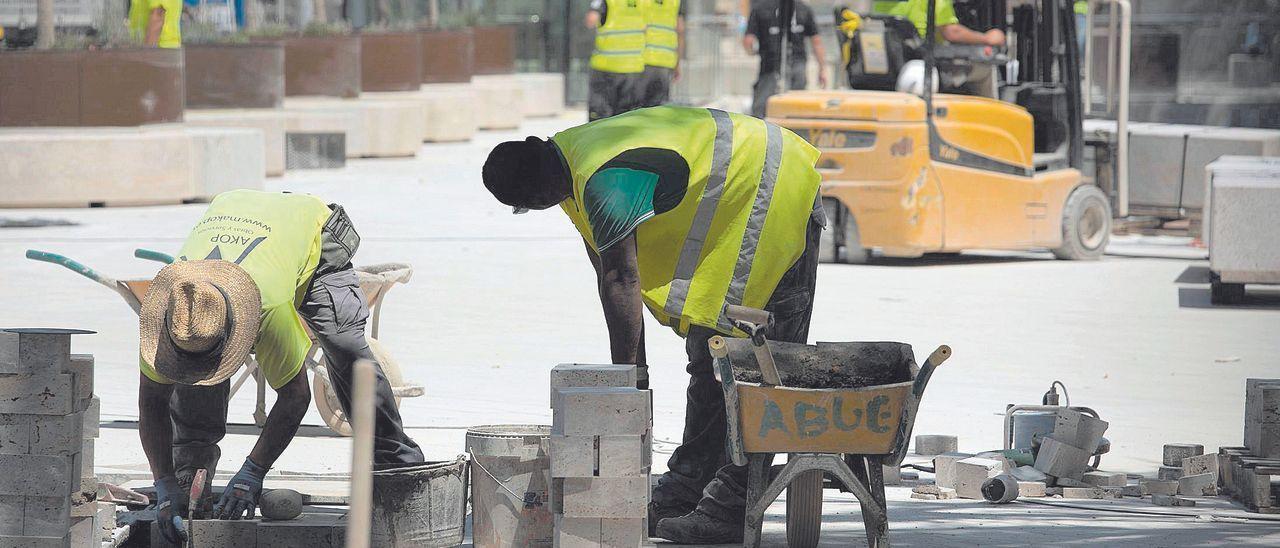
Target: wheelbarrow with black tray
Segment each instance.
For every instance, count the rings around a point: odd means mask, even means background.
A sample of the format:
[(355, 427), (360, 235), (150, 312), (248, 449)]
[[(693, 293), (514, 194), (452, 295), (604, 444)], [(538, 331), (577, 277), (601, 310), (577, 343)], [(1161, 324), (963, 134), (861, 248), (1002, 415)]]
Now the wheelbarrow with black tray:
[[(897, 342), (820, 342), (815, 345), (766, 341), (763, 334), (773, 320), (768, 312), (730, 305), (725, 313), (748, 338), (712, 337), (708, 343), (715, 363), (715, 372), (724, 389), (728, 428), (728, 450), (733, 463), (749, 468), (743, 547), (758, 548), (765, 511), (785, 487), (788, 491), (786, 515), (788, 546), (795, 548), (816, 546), (821, 532), (823, 478), (830, 475), (843, 490), (851, 493), (859, 500), (869, 546), (877, 548), (889, 547), (887, 510), (882, 466), (899, 466), (906, 453), (919, 403), (932, 372), (951, 355), (951, 348), (942, 344), (918, 367), (911, 345)], [(788, 454), (787, 464), (771, 479), (772, 459), (778, 453)]]

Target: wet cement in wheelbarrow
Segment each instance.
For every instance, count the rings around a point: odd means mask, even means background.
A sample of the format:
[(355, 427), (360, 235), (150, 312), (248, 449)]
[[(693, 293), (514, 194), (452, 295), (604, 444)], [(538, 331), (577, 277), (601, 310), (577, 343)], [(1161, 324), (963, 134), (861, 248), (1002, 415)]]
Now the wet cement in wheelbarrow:
[[(868, 346), (860, 349), (854, 357), (842, 360), (832, 360), (817, 356), (810, 358), (800, 357), (792, 367), (780, 368), (781, 383), (787, 387), (812, 389), (853, 388), (899, 383), (911, 380), (909, 368), (905, 367), (885, 367), (886, 363), (902, 363), (900, 350), (893, 347)], [(745, 368), (734, 366), (734, 378), (740, 382), (762, 383), (762, 374), (755, 368)]]

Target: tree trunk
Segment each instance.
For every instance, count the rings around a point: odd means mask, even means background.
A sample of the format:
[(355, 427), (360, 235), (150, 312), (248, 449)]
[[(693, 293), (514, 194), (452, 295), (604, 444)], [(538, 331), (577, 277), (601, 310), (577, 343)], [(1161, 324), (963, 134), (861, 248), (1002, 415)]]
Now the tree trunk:
[(37, 34), (36, 47), (39, 49), (50, 49), (54, 45), (55, 39), (54, 6), (54, 0), (37, 0)]

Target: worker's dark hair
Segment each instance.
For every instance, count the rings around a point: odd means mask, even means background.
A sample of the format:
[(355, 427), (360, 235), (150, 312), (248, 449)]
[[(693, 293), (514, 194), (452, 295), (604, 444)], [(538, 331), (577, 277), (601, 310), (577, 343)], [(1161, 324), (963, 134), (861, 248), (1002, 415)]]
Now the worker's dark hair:
[(511, 141), (500, 143), (490, 153), (483, 167), (482, 177), (485, 186), (497, 200), (506, 205), (521, 207), (534, 207), (540, 205), (540, 201), (554, 183), (551, 179), (558, 173), (558, 157), (551, 143), (532, 136), (522, 141)]

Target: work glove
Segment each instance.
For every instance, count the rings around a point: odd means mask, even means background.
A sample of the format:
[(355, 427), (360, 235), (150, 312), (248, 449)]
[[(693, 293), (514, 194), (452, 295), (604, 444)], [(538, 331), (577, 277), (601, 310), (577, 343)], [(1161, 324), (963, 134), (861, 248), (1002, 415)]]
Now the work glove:
[(155, 481), (156, 501), (156, 519), (155, 524), (160, 534), (170, 545), (183, 545), (186, 541), (186, 535), (183, 517), (187, 515), (189, 506), (189, 494), (181, 488), (176, 477), (171, 475), (159, 479)]
[(645, 390), (649, 389), (649, 380), (648, 365), (639, 365), (637, 368), (637, 382), (636, 389)]
[(232, 477), (213, 510), (214, 516), (224, 520), (253, 519), (263, 487), (263, 480), (269, 469), (258, 465), (247, 457), (240, 470)]

